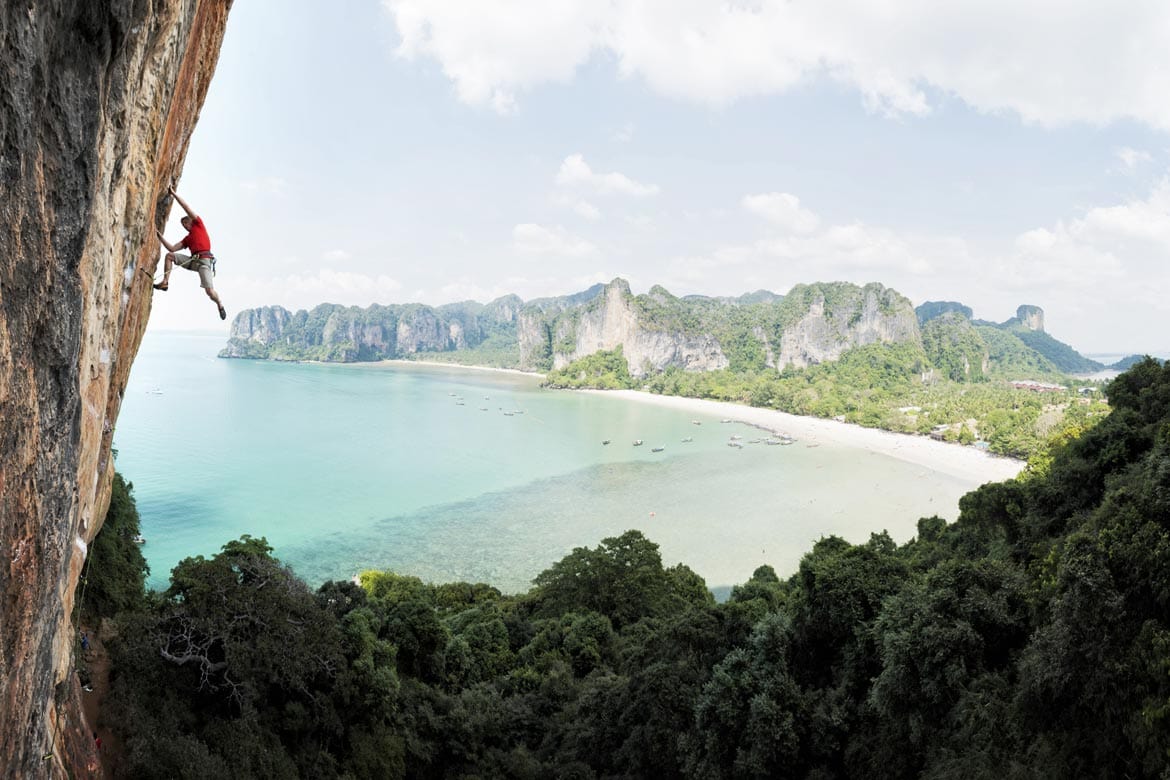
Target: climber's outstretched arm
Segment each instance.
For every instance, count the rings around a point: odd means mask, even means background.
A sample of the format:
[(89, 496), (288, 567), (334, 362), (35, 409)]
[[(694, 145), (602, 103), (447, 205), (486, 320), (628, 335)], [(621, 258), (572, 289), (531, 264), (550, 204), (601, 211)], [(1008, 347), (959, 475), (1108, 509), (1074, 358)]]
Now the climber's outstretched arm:
[(168, 187), (169, 193), (173, 196), (175, 200), (184, 210), (189, 217), (193, 220), (198, 219), (198, 216), (192, 209), (176, 192), (173, 185)]

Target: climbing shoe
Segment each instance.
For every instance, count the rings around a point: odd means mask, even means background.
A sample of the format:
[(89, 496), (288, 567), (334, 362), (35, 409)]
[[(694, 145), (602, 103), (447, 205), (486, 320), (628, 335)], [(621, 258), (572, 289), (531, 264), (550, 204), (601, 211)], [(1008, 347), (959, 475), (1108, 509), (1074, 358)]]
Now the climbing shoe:
[(165, 282), (161, 283), (157, 283), (153, 285), (153, 288), (162, 291), (167, 291), (169, 287), (169, 284)]
[(227, 315), (226, 310), (223, 306), (219, 306), (219, 315), (222, 320), (226, 320)]

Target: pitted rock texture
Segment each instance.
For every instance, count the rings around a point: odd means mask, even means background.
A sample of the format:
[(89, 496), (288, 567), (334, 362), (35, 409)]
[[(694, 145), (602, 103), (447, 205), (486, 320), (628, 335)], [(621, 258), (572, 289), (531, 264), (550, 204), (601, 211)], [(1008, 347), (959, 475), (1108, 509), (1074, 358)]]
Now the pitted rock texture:
[(1040, 307), (1032, 305), (1020, 305), (1017, 310), (1016, 318), (1022, 326), (1030, 330), (1040, 332), (1044, 332), (1044, 312)]
[[(658, 286), (643, 296), (634, 296), (624, 279), (615, 279), (587, 300), (561, 308), (529, 306), (521, 315), (518, 336), (522, 365), (536, 367), (544, 354), (550, 356), (552, 368), (561, 368), (598, 350), (612, 350), (621, 344), (631, 375), (644, 376), (672, 367), (690, 371), (706, 371), (727, 368), (730, 362), (717, 331), (734, 337), (734, 332), (718, 324), (736, 308), (754, 303), (749, 299), (704, 299), (697, 295), (679, 300)], [(786, 296), (765, 302), (768, 311), (760, 313), (768, 325), (753, 324), (745, 333), (760, 343), (768, 366), (779, 369), (789, 366), (802, 367), (838, 359), (848, 349), (875, 343), (922, 342), (913, 307), (904, 296), (877, 283), (861, 287), (843, 282), (795, 286)]]
[(822, 283), (797, 286), (785, 297), (761, 291), (736, 298), (677, 297), (657, 285), (644, 295), (633, 295), (626, 280), (619, 278), (576, 294), (524, 302), (512, 295), (485, 304), (466, 302), (433, 307), (416, 304), (374, 305), (363, 309), (326, 304), (292, 313), (278, 306), (247, 310), (237, 315), (221, 357), (290, 360), (361, 361), (476, 348), (491, 339), (498, 349), (514, 350), (516, 367), (532, 370), (559, 369), (600, 350), (622, 349), (632, 375), (641, 377), (671, 368), (703, 372), (734, 367), (728, 352), (746, 340), (758, 342), (762, 365), (780, 370), (789, 365), (799, 367), (836, 360), (848, 349), (875, 343), (922, 342), (914, 309), (906, 297), (879, 284)]
[[(775, 359), (778, 367), (793, 366), (797, 368), (837, 360), (848, 349), (876, 343), (922, 342), (917, 319), (911, 301), (895, 291), (878, 284), (869, 284), (861, 288), (839, 284), (834, 286), (818, 285), (799, 285), (789, 293), (788, 300), (795, 306), (797, 299), (803, 297), (806, 302), (803, 314), (783, 328)], [(839, 296), (841, 300), (829, 301), (826, 290)]]
[(108, 506), (113, 466), (109, 448), (124, 389), (151, 310), (151, 275), (161, 253), (154, 231), (164, 226), (170, 202), (165, 188), (177, 179), (219, 52), (231, 0), (11, 0), (0, 9), (0, 291), (0, 775), (11, 778), (93, 776), (100, 771), (81, 712), (74, 660), (73, 596), (86, 553)]
[(670, 366), (696, 371), (718, 370), (728, 367), (728, 360), (714, 336), (707, 334), (691, 334), (648, 328), (632, 306), (633, 296), (625, 280), (617, 279), (604, 289), (603, 305), (590, 307), (574, 321), (560, 320), (554, 333), (554, 343), (572, 341), (572, 351), (555, 351), (553, 367), (559, 369), (580, 358), (601, 350), (612, 350), (621, 345), (632, 375), (641, 376), (660, 371)]
[(472, 302), (457, 303), (434, 307), (418, 304), (373, 305), (366, 308), (323, 304), (309, 311), (290, 312), (279, 306), (244, 310), (233, 319), (228, 342), (219, 357), (298, 360), (311, 359), (339, 362), (400, 358), (424, 352), (442, 352), (477, 347), (493, 334), (511, 328), (522, 302), (514, 296), (507, 296), (485, 305)]

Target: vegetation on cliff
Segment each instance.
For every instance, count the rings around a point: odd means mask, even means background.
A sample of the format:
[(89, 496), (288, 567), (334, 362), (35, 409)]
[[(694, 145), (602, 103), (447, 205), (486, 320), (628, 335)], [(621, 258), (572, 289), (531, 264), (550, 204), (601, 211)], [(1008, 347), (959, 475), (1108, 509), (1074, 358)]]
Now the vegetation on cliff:
[(985, 341), (967, 319), (956, 314), (947, 314), (931, 320), (924, 324), (921, 329), (924, 350), (930, 363), (944, 378), (957, 382), (976, 382), (984, 380), (990, 363), (990, 355)]
[(126, 482), (121, 473), (115, 473), (112, 483), (110, 504), (100, 533), (95, 537), (88, 551), (86, 568), (78, 584), (75, 599), (83, 621), (137, 609), (144, 605), (146, 597), (145, 581), (149, 571), (137, 540), (140, 535), (140, 519), (133, 496), (133, 484)]
[[(633, 319), (634, 332), (662, 334), (676, 340), (711, 338), (737, 369), (764, 368), (769, 344), (778, 344), (784, 330), (810, 316), (827, 318), (834, 326), (834, 347), (861, 318), (864, 303), (872, 297), (878, 313), (891, 317), (903, 309), (912, 320), (909, 302), (899, 294), (876, 283), (862, 287), (842, 282), (798, 285), (784, 297), (761, 291), (732, 299), (700, 296), (677, 297), (657, 284), (647, 294), (633, 295), (626, 280), (616, 279), (608, 285), (597, 285), (577, 294), (524, 302), (512, 295), (485, 305), (469, 302), (431, 308), (420, 304), (373, 306), (364, 309), (326, 304), (292, 314), (278, 307), (246, 311), (237, 317), (222, 357), (319, 360), (343, 362), (421, 356), (432, 358), (488, 348), (499, 351), (497, 362), (505, 361), (504, 350), (512, 350), (506, 366), (550, 370), (557, 358), (577, 357), (579, 326), (585, 318), (602, 318), (610, 295), (617, 295)], [(736, 355), (737, 347), (751, 346), (751, 355)], [(409, 339), (400, 338), (403, 326), (411, 333)]]
[(279, 307), (244, 311), (235, 320), (231, 337), (219, 356), (232, 358), (339, 362), (372, 361), (395, 358), (412, 358), (424, 354), (439, 356), (458, 355), (457, 362), (514, 367), (518, 366), (518, 345), (513, 313), (521, 304), (516, 296), (507, 296), (486, 305), (470, 301), (435, 307), (416, 304), (372, 305), (366, 308), (325, 304), (291, 313)]
[(274, 557), (264, 540), (243, 537), (210, 559), (190, 558), (175, 567), (171, 587), (142, 608), (121, 613), (108, 718), (125, 740), (124, 773), (138, 777), (744, 777), (1160, 776), (1170, 770), (1170, 507), (1170, 369), (1146, 360), (1111, 383), (1112, 415), (1055, 443), (1049, 459), (1017, 480), (984, 486), (962, 498), (957, 523), (924, 517), (913, 540), (898, 546), (883, 532), (858, 545), (833, 536), (818, 540), (789, 577), (762, 566), (716, 605), (699, 577), (685, 566), (664, 567), (656, 546), (635, 530), (574, 551), (539, 575), (528, 593), (507, 596), (484, 584), (431, 585), (395, 572), (367, 572), (355, 583), (327, 583), (314, 594)]
[(1057, 340), (1047, 333), (1017, 326), (1008, 330), (1030, 349), (1050, 361), (1059, 371), (1072, 374), (1087, 374), (1104, 369), (1103, 364), (1084, 357), (1071, 347)]
[[(1135, 354), (1124, 357), (1108, 367), (1118, 371), (1126, 371), (1142, 361), (1151, 359), (1150, 355), (1139, 355)], [(1161, 364), (1165, 360), (1161, 358), (1152, 358)]]

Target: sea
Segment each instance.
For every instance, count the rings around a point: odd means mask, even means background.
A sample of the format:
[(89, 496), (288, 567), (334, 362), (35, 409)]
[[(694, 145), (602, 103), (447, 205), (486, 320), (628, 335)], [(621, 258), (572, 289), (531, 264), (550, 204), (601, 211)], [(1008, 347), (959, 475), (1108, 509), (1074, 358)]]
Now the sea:
[(856, 544), (885, 529), (899, 543), (912, 537), (921, 516), (957, 517), (959, 497), (978, 485), (873, 452), (829, 444), (765, 445), (766, 433), (743, 423), (592, 393), (541, 389), (538, 376), (419, 363), (325, 364), (219, 359), (224, 335), (147, 331), (131, 374), (114, 436), (117, 469), (134, 485), (152, 588), (165, 589), (175, 563), (190, 556), (211, 556), (243, 534), (265, 538), (280, 558), (313, 587), (370, 569), (390, 570), (432, 582), (485, 582), (510, 593), (527, 591), (534, 577), (572, 551), (636, 528), (658, 545), (665, 565), (686, 563), (718, 593), (746, 580), (763, 563), (787, 577), (819, 538), (837, 534)]

